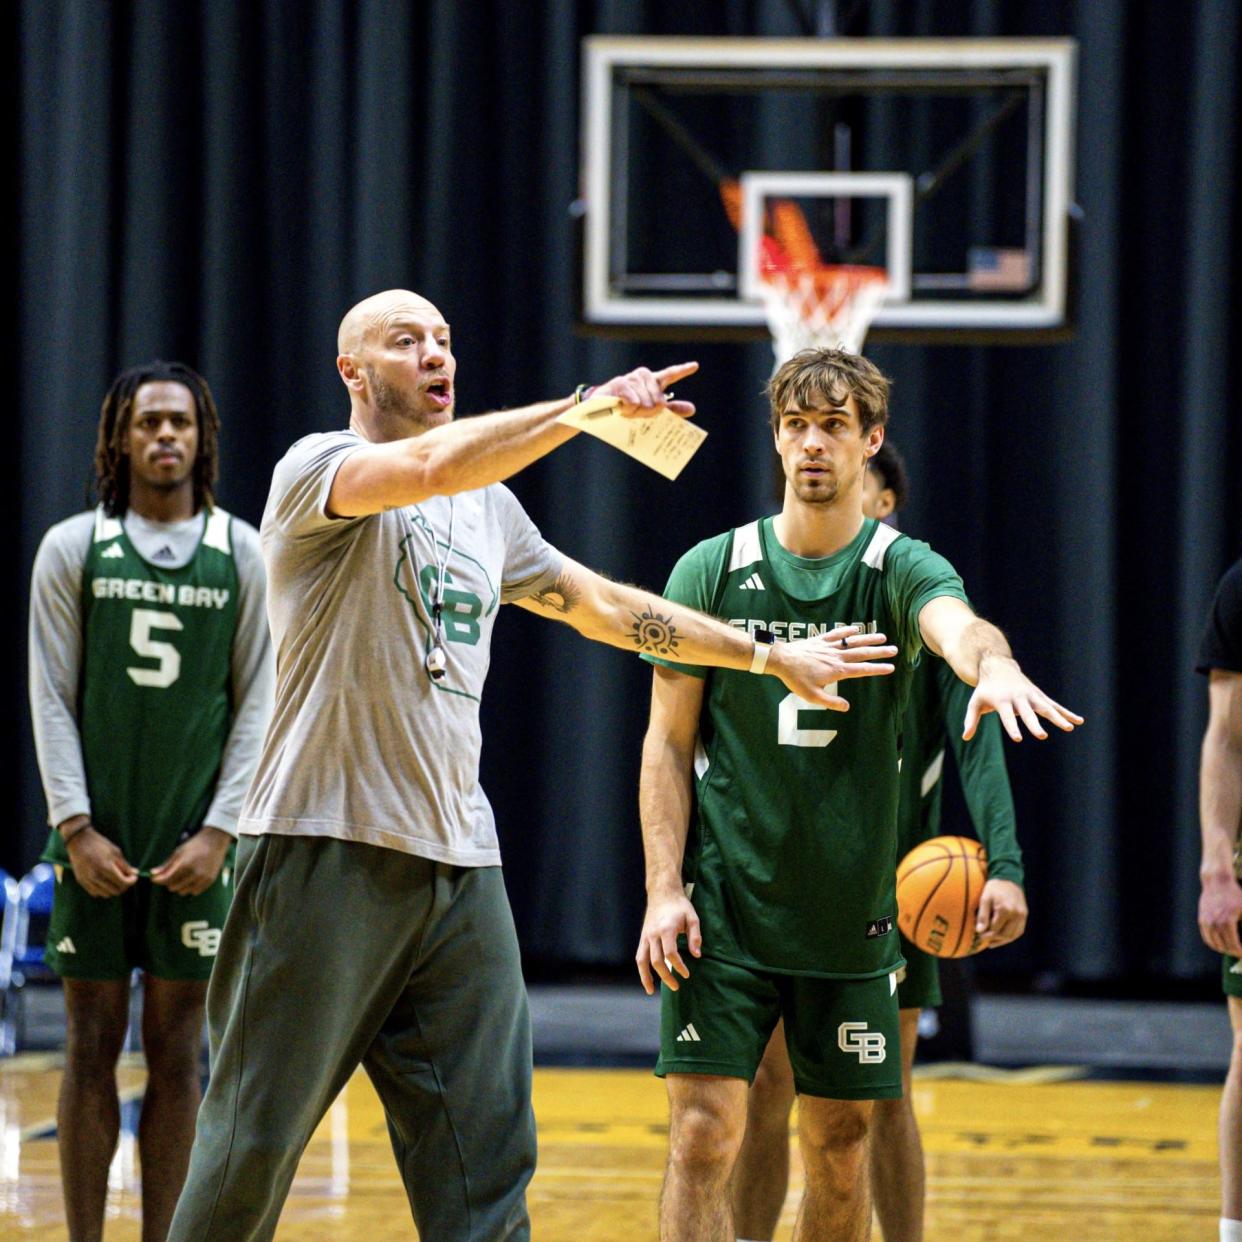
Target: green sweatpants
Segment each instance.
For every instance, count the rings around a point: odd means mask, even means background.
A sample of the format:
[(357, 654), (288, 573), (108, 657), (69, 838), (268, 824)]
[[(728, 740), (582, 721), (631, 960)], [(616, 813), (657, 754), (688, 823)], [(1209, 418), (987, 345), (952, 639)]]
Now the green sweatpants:
[[(360, 1063), (365, 1067), (384, 1105), (391, 1142), (419, 1233), (426, 1242), (485, 1242), (529, 1239), (524, 1192), (535, 1165), (529, 1018), (516, 938), (500, 869), (455, 867), (369, 845), (321, 838), (268, 836), (241, 839), (236, 889), (207, 996), (213, 1073), (200, 1110), (190, 1167), (169, 1236), (170, 1242), (244, 1242), (272, 1238), (299, 1159), (319, 1120)], [(401, 1236), (396, 1221), (384, 1238)]]

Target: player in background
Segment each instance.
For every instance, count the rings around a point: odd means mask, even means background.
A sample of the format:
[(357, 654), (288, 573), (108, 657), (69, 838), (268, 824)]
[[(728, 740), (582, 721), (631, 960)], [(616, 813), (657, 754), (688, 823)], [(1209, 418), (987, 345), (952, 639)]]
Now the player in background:
[(899, 735), (914, 663), (923, 647), (947, 660), (959, 677), (975, 686), (961, 727), (973, 738), (981, 715), (995, 710), (1010, 737), (1047, 736), (1040, 716), (1068, 732), (1082, 719), (1052, 701), (1020, 671), (1000, 630), (973, 614), (953, 567), (927, 547), (862, 514), (864, 468), (883, 443), (889, 382), (866, 358), (836, 350), (806, 350), (780, 366), (769, 384), (772, 426), (786, 481), (782, 511), (697, 545), (674, 568), (666, 595), (719, 616), (768, 644), (818, 629), (846, 649), (894, 663), (869, 664), (872, 676), (829, 686), (834, 701), (818, 711), (732, 672), (655, 662), (650, 723), (643, 750), (640, 798), (649, 902), (635, 962), (646, 989), (662, 980), (661, 1051), (656, 1073), (666, 1077), (670, 1106), (669, 1158), (660, 1209), (661, 1238), (733, 1242), (730, 1181), (745, 1129), (748, 1087), (778, 1019), (783, 1019), (799, 1101), (799, 1126), (807, 1181), (794, 1238), (856, 1240), (869, 1236), (871, 1215), (865, 1161), (873, 1101), (902, 1095), (896, 984), (904, 960), (894, 931)]
[[(951, 747), (972, 822), (988, 853), (988, 880), (982, 895), (976, 929), (988, 948), (1012, 942), (1024, 932), (1027, 917), (1021, 856), (999, 722), (995, 715), (984, 716), (972, 741), (963, 741), (962, 728), (972, 691), (945, 661), (926, 653), (913, 673), (902, 729), (902, 765), (899, 781), (898, 860), (919, 843), (940, 834), (945, 746)], [(872, 1196), (886, 1242), (921, 1242), (924, 1234), (924, 1160), (920, 1134), (912, 1103), (911, 1076), (921, 1011), (941, 1004), (938, 959), (912, 946), (899, 931), (900, 947), (907, 964), (897, 977), (903, 1093), (900, 1098), (876, 1100), (872, 1117), (869, 1159)], [(782, 1025), (778, 1022), (749, 1092), (746, 1132), (737, 1160), (732, 1189), (735, 1228), (740, 1239), (771, 1240), (787, 1193), (789, 1166), (789, 1118), (796, 1090)], [(895, 446), (886, 440), (871, 459), (862, 483), (864, 516), (889, 522), (909, 497), (906, 467)]]
[(1202, 746), (1200, 775), (1201, 863), (1201, 892), (1198, 914), (1201, 936), (1207, 945), (1223, 955), (1222, 976), (1233, 1035), (1230, 1063), (1220, 1106), (1219, 1140), (1222, 1201), (1220, 1227), (1220, 1242), (1242, 1242), (1242, 940), (1238, 934), (1242, 914), (1242, 888), (1237, 880), (1239, 841), (1242, 830), (1242, 563), (1240, 559), (1221, 578), (1202, 641), (1196, 670), (1208, 676), (1209, 718)]
[(181, 363), (156, 362), (118, 375), (103, 401), (95, 459), (98, 508), (53, 525), (40, 544), (33, 571), (30, 623), (30, 691), (36, 748), (52, 829), (43, 857), (55, 865), (56, 885), (45, 958), (63, 980), (67, 1019), (65, 1068), (58, 1101), (57, 1130), (68, 1236), (75, 1242), (102, 1238), (108, 1170), (118, 1141), (120, 1114), (115, 1072), (128, 1024), (131, 971), (144, 971), (142, 1037), (148, 1072), (139, 1128), (144, 1242), (165, 1239), (187, 1166), (200, 1094), (199, 1060), (206, 989), (231, 893), (230, 850), (271, 707), (273, 668), (265, 611), (264, 573), (256, 530), (215, 505), (218, 415), (206, 381)]

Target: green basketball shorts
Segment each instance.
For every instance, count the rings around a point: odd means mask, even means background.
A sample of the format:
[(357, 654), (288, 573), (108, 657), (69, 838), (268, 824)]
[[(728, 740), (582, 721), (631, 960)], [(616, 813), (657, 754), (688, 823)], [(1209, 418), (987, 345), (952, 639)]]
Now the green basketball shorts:
[(861, 980), (795, 976), (760, 971), (716, 959), (690, 959), (690, 979), (682, 979), (676, 992), (662, 986), (661, 1049), (655, 1072), (659, 1077), (680, 1073), (719, 1075), (752, 1080), (777, 1020), (783, 1017), (796, 1088), (799, 1094), (849, 1100), (900, 1098), (902, 1089), (896, 974)]
[(1228, 955), (1222, 955), (1222, 987), (1225, 995), (1242, 998), (1242, 960)]
[(938, 959), (914, 946), (901, 934), (900, 949), (907, 962), (904, 970), (898, 972), (897, 1002), (900, 1010), (934, 1008), (942, 1003)]
[(211, 973), (232, 894), (232, 849), (213, 886), (197, 896), (179, 896), (143, 877), (122, 895), (110, 898), (94, 898), (78, 884), (71, 868), (55, 865), (56, 881), (45, 956), (46, 963), (63, 978), (94, 980), (124, 979), (136, 968), (164, 980), (206, 981)]

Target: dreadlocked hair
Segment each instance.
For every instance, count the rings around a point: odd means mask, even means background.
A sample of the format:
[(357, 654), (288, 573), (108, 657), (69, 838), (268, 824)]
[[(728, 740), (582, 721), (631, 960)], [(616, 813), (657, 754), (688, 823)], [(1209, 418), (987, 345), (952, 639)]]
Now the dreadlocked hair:
[(106, 513), (112, 517), (122, 517), (128, 509), (130, 490), (130, 460), (123, 447), (135, 395), (144, 383), (169, 381), (182, 384), (193, 394), (197, 411), (198, 447), (192, 475), (195, 512), (215, 506), (213, 487), (218, 475), (218, 442), (219, 418), (215, 403), (206, 381), (187, 365), (176, 362), (156, 361), (123, 371), (113, 382), (102, 403), (95, 453), (95, 490)]

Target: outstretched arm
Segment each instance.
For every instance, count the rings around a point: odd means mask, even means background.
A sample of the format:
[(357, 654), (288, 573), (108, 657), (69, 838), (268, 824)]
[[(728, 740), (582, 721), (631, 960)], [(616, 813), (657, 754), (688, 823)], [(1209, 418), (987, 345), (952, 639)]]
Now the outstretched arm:
[(826, 692), (824, 686), (843, 679), (892, 673), (895, 650), (882, 634), (857, 634), (853, 626), (844, 626), (820, 636), (791, 643), (778, 643), (758, 653), (753, 639), (745, 631), (636, 587), (614, 582), (566, 558), (557, 582), (534, 595), (514, 602), (528, 610), (567, 623), (587, 638), (675, 662), (763, 672), (776, 676), (793, 692), (823, 708), (845, 711), (849, 706), (846, 699)]
[(1040, 716), (1067, 732), (1083, 722), (1083, 718), (1055, 702), (1029, 680), (1014, 659), (1004, 635), (996, 626), (978, 617), (968, 605), (952, 596), (940, 596), (929, 601), (919, 613), (919, 624), (924, 643), (935, 654), (944, 657), (960, 679), (976, 687), (966, 711), (963, 738), (972, 738), (982, 715), (995, 710), (1007, 734), (1016, 742), (1022, 740), (1019, 717), (1033, 736), (1044, 740), (1048, 735), (1039, 721)]
[(1242, 826), (1242, 673), (1213, 669), (1209, 678), (1209, 719), (1202, 746), (1200, 777), (1200, 807), (1202, 850), (1200, 876), (1202, 889), (1197, 916), (1203, 941), (1214, 950), (1242, 958), (1242, 939), (1239, 935), (1239, 921), (1242, 917), (1242, 888), (1235, 877), (1234, 853)]
[(642, 985), (649, 995), (655, 992), (653, 973), (673, 991), (678, 989), (677, 975), (688, 979), (689, 971), (677, 945), (679, 935), (685, 934), (689, 951), (695, 958), (701, 954), (702, 939), (699, 918), (683, 886), (681, 872), (691, 809), (692, 765), (705, 685), (703, 679), (659, 666), (654, 668), (649, 726), (643, 745), (639, 798), (646, 871), (647, 909), (635, 959)]
[[(578, 434), (556, 419), (575, 404), (571, 396), (522, 408), (462, 419), (406, 439), (367, 445), (350, 454), (340, 466), (329, 494), (328, 511), (335, 517), (358, 517), (417, 503), (433, 495), (450, 495), (479, 488), (505, 480)], [(654, 372), (642, 367), (594, 388), (591, 395), (618, 397), (618, 412), (627, 417), (652, 417), (665, 407), (686, 417), (695, 413), (691, 402), (667, 399), (665, 389), (698, 370), (698, 362), (688, 362)]]

